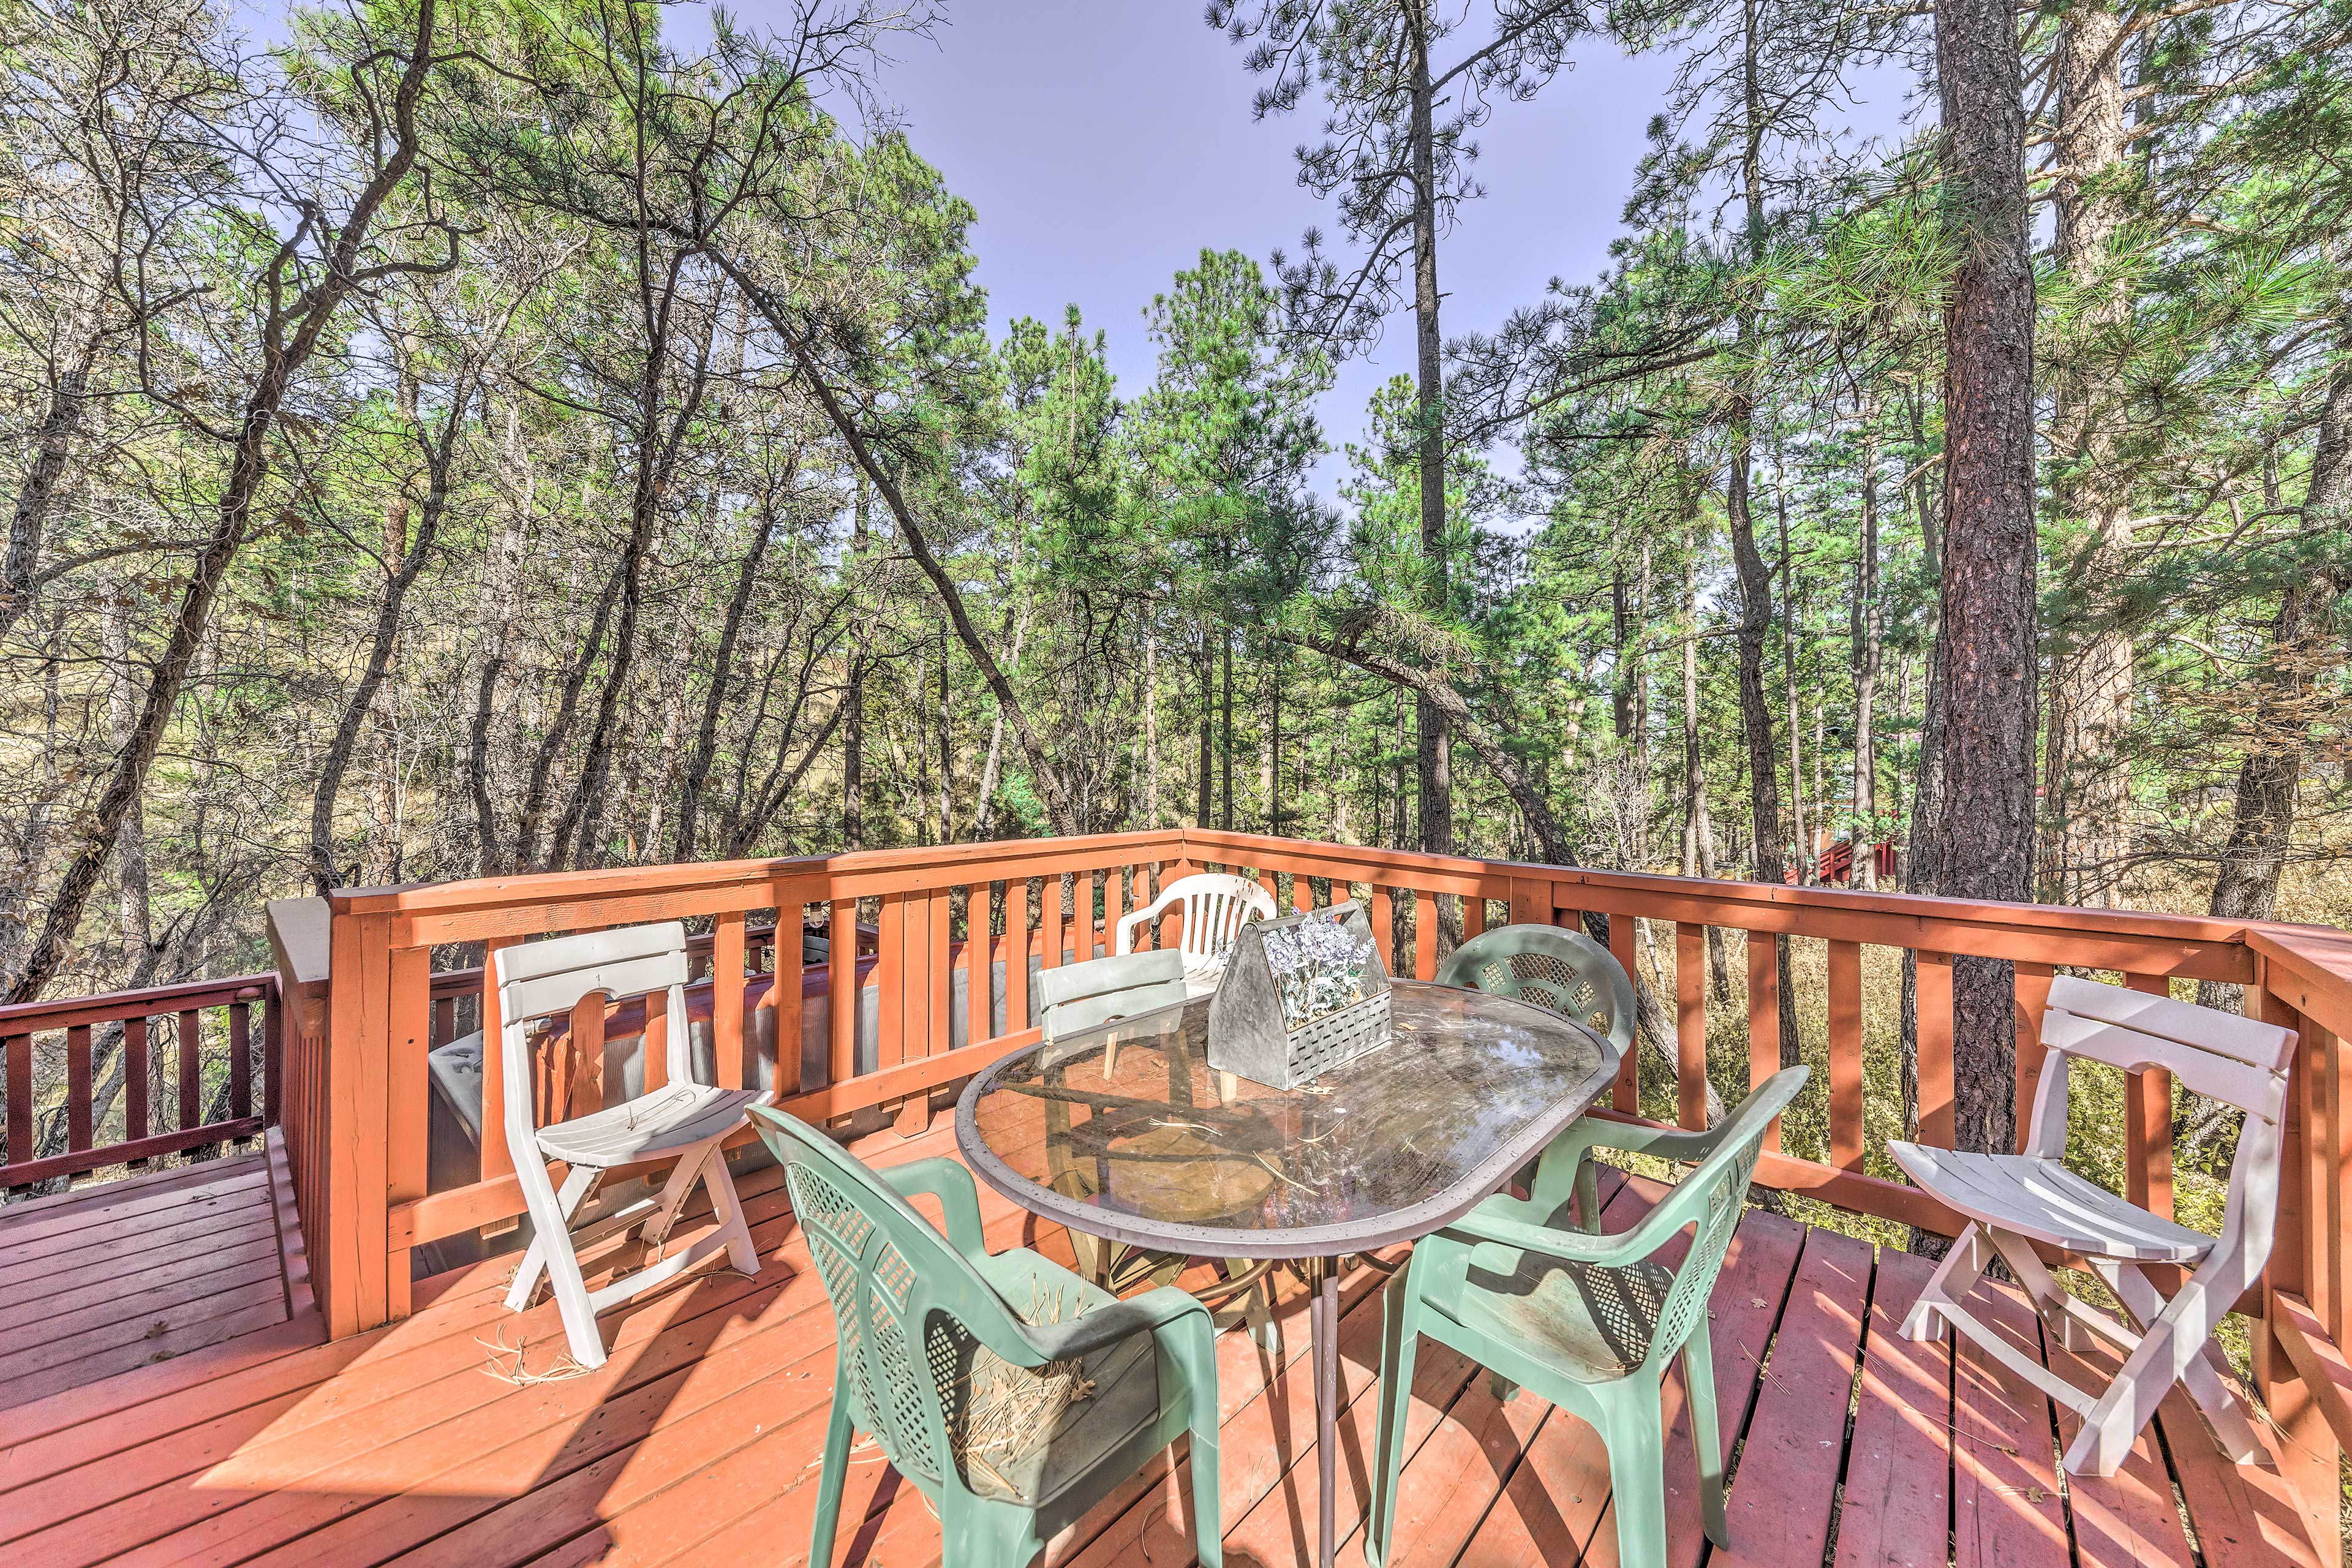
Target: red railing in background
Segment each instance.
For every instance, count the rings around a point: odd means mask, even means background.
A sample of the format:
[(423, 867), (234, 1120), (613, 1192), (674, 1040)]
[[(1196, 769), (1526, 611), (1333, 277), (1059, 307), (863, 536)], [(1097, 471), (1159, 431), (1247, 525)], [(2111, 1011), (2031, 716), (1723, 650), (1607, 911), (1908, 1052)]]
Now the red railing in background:
[[(2108, 973), (2149, 992), (2203, 979), (2246, 986), (2248, 1006), (2302, 1032), (2283, 1239), (2252, 1309), (2263, 1315), (2255, 1376), (2305, 1472), (2294, 1478), (2317, 1539), (2332, 1540), (2337, 1440), (2352, 1440), (2352, 1382), (2341, 1355), (2352, 1300), (2347, 1197), (2352, 1194), (2352, 1110), (2345, 1106), (2341, 1031), (2352, 1026), (2352, 935), (2169, 915), (1990, 903), (1475, 860), (1197, 830), (860, 853), (827, 858), (601, 871), (334, 895), (331, 1013), (289, 1055), (287, 1121), (311, 1255), (334, 1334), (405, 1315), (412, 1247), (519, 1214), (521, 1203), (499, 1139), (487, 1140), (478, 1183), (425, 1194), (425, 1048), (457, 1027), (456, 1004), (479, 975), (434, 975), (435, 950), (658, 919), (709, 921), (709, 1010), (723, 1078), (741, 1079), (748, 1010), (774, 1008), (776, 1039), (798, 1040), (807, 998), (873, 992), (880, 1023), (870, 1047), (853, 1033), (854, 1008), (834, 1009), (828, 1042), (805, 1079), (794, 1052), (777, 1068), (785, 1105), (813, 1120), (882, 1107), (910, 1131), (927, 1120), (929, 1097), (1028, 1040), (1028, 958), (1051, 965), (1108, 946), (1109, 922), (1183, 871), (1218, 867), (1255, 877), (1287, 909), (1360, 899), (1396, 973), (1433, 976), (1444, 901), (1465, 936), (1506, 921), (1580, 924), (1586, 912), (1657, 921), (1674, 941), (1672, 1073), (1676, 1121), (1700, 1125), (1707, 1094), (1706, 956), (1710, 928), (1735, 933), (1748, 963), (1748, 1079), (1759, 1082), (1781, 1059), (1776, 939), (1822, 944), (1825, 1146), (1816, 1158), (1771, 1143), (1758, 1178), (1856, 1211), (1949, 1234), (1958, 1219), (1916, 1189), (1866, 1169), (1875, 1131), (1864, 1127), (1864, 948), (1905, 950), (1916, 956), (1919, 1140), (1949, 1146), (1954, 1121), (1952, 960), (1968, 954), (2011, 961), (2016, 973), (2018, 1123), (2041, 1064), (2038, 1022), (2058, 968)], [(2125, 1131), (2127, 1196), (2161, 1214), (2173, 1210), (2171, 1084), (2152, 1070), (2130, 1077)], [(834, 947), (820, 980), (789, 941), (764, 970), (751, 960), (763, 917), (789, 930), (814, 910), (844, 925), (873, 910), (872, 955)], [(1611, 1113), (1640, 1115), (1640, 1052), (1628, 1056)], [(966, 978), (967, 1044), (950, 1045), (949, 1008), (957, 973)], [(499, 1125), (496, 1040), (486, 1052), (484, 1126)], [(1635, 972), (1635, 922), (1610, 920), (1610, 946)], [(619, 1021), (575, 1016), (573, 1036)]]
[(278, 1118), (282, 1030), (276, 975), (264, 973), (113, 994), (0, 1006), (0, 1091), (6, 1141), (0, 1156), (1, 1190), (257, 1137)]

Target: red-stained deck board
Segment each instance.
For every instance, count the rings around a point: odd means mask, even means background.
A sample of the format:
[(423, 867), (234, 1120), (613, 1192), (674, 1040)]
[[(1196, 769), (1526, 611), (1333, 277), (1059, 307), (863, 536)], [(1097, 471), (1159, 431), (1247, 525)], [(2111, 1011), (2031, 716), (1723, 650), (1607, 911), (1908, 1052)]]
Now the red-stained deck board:
[[(1954, 1382), (1953, 1511), (1955, 1568), (2068, 1568), (2070, 1558), (2064, 1507), (2058, 1488), (2049, 1400), (2039, 1391), (1965, 1339), (1958, 1341)], [(2011, 1290), (1980, 1284), (1967, 1302), (1974, 1316), (2038, 1360), (2039, 1327), (2029, 1306)]]
[[(1809, 1231), (1769, 1213), (1752, 1213), (1741, 1221), (1710, 1299), (1708, 1332), (1715, 1342), (1715, 1397), (1717, 1436), (1727, 1451), (1752, 1425), (1760, 1379)], [(1694, 1568), (1707, 1549), (1707, 1536), (1698, 1518), (1698, 1462), (1691, 1439), (1691, 1421), (1679, 1370), (1664, 1383), (1668, 1421), (1665, 1429), (1665, 1559), (1668, 1568)], [(1585, 1547), (1585, 1558), (1597, 1568), (1617, 1568), (1616, 1507), (1604, 1507)], [(1606, 1479), (1610, 1466), (1597, 1438), (1591, 1438), (1597, 1470)]]
[[(602, 1321), (612, 1359), (592, 1376), (518, 1387), (485, 1374), (491, 1342), (560, 1348), (552, 1306), (505, 1312), (506, 1258), (416, 1284), (413, 1318), (337, 1344), (318, 1344), (315, 1313), (0, 1412), (0, 1559), (11, 1568), (236, 1563), (572, 1568), (801, 1562), (806, 1550), (834, 1360), (831, 1314), (772, 1169), (740, 1183), (765, 1268), (752, 1280), (709, 1268)], [(2186, 1562), (2175, 1487), (2207, 1568), (2314, 1568), (2275, 1469), (2227, 1465), (2179, 1395), (2122, 1474), (2104, 1483), (2056, 1475), (2049, 1403), (1969, 1348), (1904, 1342), (1898, 1330), (1931, 1266), (1754, 1211), (1745, 1217), (1709, 1307), (1726, 1442), (1738, 1444), (1728, 1552), (1704, 1547), (1681, 1373), (1664, 1383), (1670, 1568), (1915, 1568), (1949, 1560), (2025, 1568)], [(1528, 1394), (1498, 1403), (1483, 1371), (1432, 1341), (1418, 1354), (1392, 1562), (1474, 1567), (1617, 1563), (1605, 1457), (1590, 1426)], [(15, 1243), (37, 1286), (0, 1268), (0, 1289), (37, 1290), (0, 1321), (0, 1356), (46, 1356), (53, 1374), (148, 1349), (147, 1341), (76, 1355), (138, 1319), (107, 1282), (143, 1283), (153, 1300), (233, 1300), (244, 1261), (278, 1262), (251, 1235), (207, 1259), (202, 1237), (236, 1237), (236, 1208), (270, 1201), (233, 1157), (200, 1179), (183, 1172), (0, 1213), (0, 1247)], [(1286, 1279), (1278, 1292), (1285, 1351), (1275, 1365), (1238, 1333), (1218, 1342), (1226, 1561), (1274, 1568), (1309, 1561), (1318, 1474), (1303, 1292)], [(1188, 1457), (1180, 1442), (1049, 1546), (1046, 1567), (1181, 1568), (1193, 1561)], [(1382, 1277), (1361, 1268), (1342, 1276), (1343, 1411), (1337, 1504), (1345, 1564), (1360, 1565), (1376, 1421)], [(927, 1568), (940, 1559), (939, 1528), (920, 1497), (868, 1447), (851, 1467), (835, 1566)], [(992, 1247), (1026, 1243), (1067, 1259), (1067, 1237), (982, 1188), (982, 1222)], [(2042, 1354), (2040, 1328), (2014, 1293), (1985, 1288), (1971, 1303), (2030, 1354)], [(946, 1124), (910, 1141), (882, 1135), (857, 1147), (878, 1164), (952, 1151)], [(1633, 1180), (1612, 1188), (1605, 1228), (1627, 1228), (1661, 1188)], [(2063, 1375), (2104, 1375), (2053, 1351)], [(219, 1187), (236, 1203), (191, 1201)]]
[(1829, 1543), (1832, 1488), (1820, 1484), (1824, 1470), (1833, 1478), (1843, 1448), (1849, 1387), (1862, 1338), (1874, 1258), (1868, 1244), (1816, 1229), (1809, 1233), (1763, 1373), (1753, 1417), (1748, 1424), (1727, 1508), (1732, 1546), (1709, 1559), (1730, 1568), (1756, 1568), (1790, 1562), (1821, 1563)]
[[(2069, 1476), (2069, 1503), (2078, 1568), (2189, 1567), (2195, 1562), (2172, 1493), (2172, 1482), (2154, 1430), (2142, 1431), (2126, 1460), (2113, 1477)], [(2054, 1372), (2085, 1392), (2101, 1390), (2112, 1382), (2121, 1362), (2109, 1347), (2097, 1345), (2080, 1352), (2069, 1352), (2045, 1333), (2045, 1363)], [(2057, 1410), (2060, 1453), (2081, 1429), (2082, 1418), (2069, 1408)]]
[(2275, 1461), (2275, 1446), (2283, 1437), (2257, 1418), (2255, 1434), (2272, 1452), (2260, 1465), (2236, 1466), (2220, 1452), (2200, 1413), (2182, 1391), (2175, 1387), (2160, 1405), (2158, 1419), (2183, 1500), (2195, 1527), (2206, 1568), (2314, 1568), (2336, 1560), (2333, 1553), (2323, 1559), (2308, 1537), (2303, 1515)]
[(1927, 1259), (1884, 1248), (1878, 1255), (1867, 1338), (1846, 1465), (1835, 1568), (1943, 1568), (1948, 1560), (1951, 1361), (1947, 1337), (1916, 1343), (1902, 1337), (1901, 1325), (1934, 1270)]
[[(141, 1296), (210, 1272), (270, 1262), (278, 1255), (278, 1240), (273, 1221), (264, 1216), (244, 1222), (187, 1248), (141, 1258), (121, 1259), (101, 1256), (43, 1278), (0, 1285), (0, 1321), (21, 1332), (38, 1332), (45, 1314), (69, 1312), (105, 1300)], [(12, 1332), (5, 1337), (9, 1348), (16, 1348), (21, 1335)]]

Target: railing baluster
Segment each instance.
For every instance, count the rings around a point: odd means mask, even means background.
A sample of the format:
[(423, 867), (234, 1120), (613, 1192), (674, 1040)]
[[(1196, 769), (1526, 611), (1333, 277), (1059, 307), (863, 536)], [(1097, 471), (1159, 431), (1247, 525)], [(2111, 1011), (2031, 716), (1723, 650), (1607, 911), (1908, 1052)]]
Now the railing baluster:
[(1436, 968), (1436, 950), (1438, 921), (1436, 896), (1433, 893), (1415, 889), (1414, 894), (1414, 978), (1426, 981), (1433, 979)]
[[(2126, 1190), (2130, 1202), (2168, 1219), (2174, 1214), (2172, 1087), (2171, 1074), (2162, 1068), (2152, 1068), (2125, 1075)], [(2160, 996), (2169, 995), (2169, 983), (2161, 975), (2126, 973), (2126, 985), (2141, 994)]]
[[(496, 937), (486, 940), (479, 1005), (481, 1026), (480, 1079), (482, 1089), (481, 1133), (478, 1151), (480, 1179), (486, 1183), (510, 1175), (515, 1172), (505, 1134), (504, 1030), (501, 1025), (496, 985), (494, 953), (516, 943), (513, 938)], [(310, 1095), (319, 1101), (310, 1109), (315, 1112), (324, 1110), (324, 1085), (313, 1083)]]
[(179, 1127), (184, 1131), (196, 1127), (202, 1121), (201, 1052), (201, 1014), (189, 1009), (177, 1015), (176, 1044)]
[[(744, 1016), (746, 916), (741, 910), (719, 912), (715, 921), (709, 968), (712, 986), (711, 1032), (716, 1084), (723, 1089), (741, 1089), (748, 1083)], [(779, 1036), (777, 1047), (781, 1065), (785, 1044)]]
[(928, 899), (925, 978), (928, 991), (927, 1041), (923, 1055), (940, 1055), (950, 1049), (952, 994), (950, 963), (950, 889), (943, 886), (933, 890)]
[[(280, 996), (274, 984), (265, 993), (263, 1020), (263, 1119), (265, 1127), (282, 1125), (284, 1059), (283, 1040), (283, 1009)], [(143, 1020), (142, 1020), (142, 1058), (144, 1053)], [(141, 1102), (143, 1116), (144, 1099)]]
[(1486, 929), (1486, 899), (1479, 895), (1465, 897), (1463, 901), (1464, 934), (1465, 942), (1483, 934)]
[[(1630, 1116), (1639, 1112), (1640, 1043), (1637, 1030), (1622, 1055), (1612, 1094), (1612, 1108)], [(1609, 918), (1610, 949), (1629, 977), (1639, 974), (1635, 963), (1637, 934), (1635, 918), (1625, 913), (1612, 913)], [(1517, 916), (1515, 888), (1514, 919)]]
[(1007, 878), (1004, 893), (1005, 976), (1005, 1026), (1007, 1034), (1016, 1034), (1025, 1029), (1030, 1023), (1029, 992), (1030, 921), (1031, 903), (1030, 882), (1026, 877)]
[(1859, 943), (1832, 940), (1827, 943), (1827, 1042), (1830, 1096), (1831, 1163), (1841, 1169), (1857, 1171), (1863, 1167), (1864, 1139), (1863, 1030)]
[(70, 1152), (90, 1149), (92, 1138), (91, 1118), (92, 1103), (90, 1030), (88, 1026), (74, 1026), (67, 1032), (68, 1127), (68, 1148)]
[[(408, 947), (391, 952), (387, 994), (390, 1036), (385, 1087), (383, 1177), (386, 1205), (398, 1205), (425, 1196), (427, 1186), (427, 1114), (431, 984), (429, 947)], [(395, 1320), (410, 1312), (411, 1257), (408, 1245), (395, 1242), (379, 1226), (363, 1235), (362, 1243), (383, 1261), (387, 1314)], [(233, 1045), (240, 1063), (245, 1058), (242, 1025), (233, 1028)]]
[(248, 1119), (252, 1113), (249, 1005), (244, 1000), (233, 1001), (229, 1008), (230, 1088), (230, 1116), (238, 1121)]
[(1370, 921), (1375, 942), (1383, 967), (1394, 973), (1395, 904), (1393, 892), (1387, 885), (1376, 882), (1371, 885)]
[(2306, 1236), (2304, 1256), (2305, 1297), (2322, 1322), (2333, 1325), (2346, 1308), (2332, 1255), (2340, 1246), (2338, 1236), (2343, 1216), (2337, 1211), (2338, 1189), (2330, 1167), (2336, 1146), (2330, 1101), (2339, 1097), (2340, 1087), (2327, 1079), (2328, 1055), (2326, 1031), (2307, 1017), (2304, 1019), (2294, 1053), (2295, 1092), (2290, 1096), (2299, 1102), (2301, 1169), (2300, 1184)]
[(906, 1060), (908, 1038), (907, 963), (908, 912), (907, 894), (884, 895), (878, 915), (879, 939), (875, 979), (877, 994), (877, 1066), (895, 1066)]
[(1037, 955), (1040, 970), (1059, 967), (1062, 962), (1062, 879), (1058, 873), (1040, 878), (1038, 891)]
[(1919, 1141), (1929, 1147), (1951, 1148), (1955, 1138), (1955, 1091), (1953, 1057), (1953, 973), (1951, 954), (1923, 951), (1916, 953), (1915, 963), (1917, 1063), (1917, 1115)]
[(1706, 927), (1679, 921), (1675, 925), (1677, 1026), (1677, 1114), (1680, 1126), (1699, 1131), (1706, 1127), (1706, 1056), (1707, 1030), (1706, 1008)]
[(989, 882), (970, 884), (966, 895), (965, 968), (966, 972), (966, 1044), (974, 1046), (995, 1036), (992, 1021), (992, 888)]
[[(805, 1017), (804, 1013), (805, 905), (792, 900), (776, 910), (772, 963), (762, 968), (758, 957), (747, 950), (747, 984), (752, 975), (768, 974), (771, 981), (758, 1005), (772, 1014), (772, 1038), (776, 1041), (773, 1088), (779, 1096), (800, 1092), (806, 1085)], [(747, 1072), (751, 1032), (747, 1029)]]
[[(1759, 1086), (1781, 1068), (1778, 946), (1773, 933), (1757, 931), (1747, 931), (1748, 1004), (1751, 1089)], [(1779, 1152), (1782, 1147), (1780, 1118), (1775, 1120), (1761, 1146), (1769, 1152)]]
[(2013, 989), (2016, 999), (2014, 1114), (2019, 1152), (2024, 1151), (2030, 1129), (2030, 1117), (2045, 1053), (2041, 1038), (2042, 1019), (2054, 973), (2051, 963), (2020, 961), (2013, 963)]
[(148, 1021), (144, 1016), (126, 1019), (123, 1025), (125, 1134), (126, 1142), (137, 1142), (150, 1135), (150, 1072)]
[(830, 1051), (828, 1083), (845, 1083), (856, 1074), (856, 1028), (862, 1010), (862, 996), (856, 972), (856, 901), (832, 900), (828, 919), (828, 997)]
[[(561, 1055), (551, 1048), (544, 1050), (540, 1079), (538, 1120), (541, 1126), (604, 1109), (610, 1099), (604, 1073), (607, 1004), (602, 994), (593, 992), (580, 999), (572, 1009), (566, 1037), (567, 1050)], [(659, 1070), (650, 1019), (643, 1041), (643, 1084), (648, 1090), (657, 1086), (654, 1076)]]
[(32, 1111), (33, 1106), (32, 1039), (28, 1034), (9, 1036), (5, 1039), (6, 1101), (7, 1160), (12, 1164), (22, 1164), (33, 1157)]

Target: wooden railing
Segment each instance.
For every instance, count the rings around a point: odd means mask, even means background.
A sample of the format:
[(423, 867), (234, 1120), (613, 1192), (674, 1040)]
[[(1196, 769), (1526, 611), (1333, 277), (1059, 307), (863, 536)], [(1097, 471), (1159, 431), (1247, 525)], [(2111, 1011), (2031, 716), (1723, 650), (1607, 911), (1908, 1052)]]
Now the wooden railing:
[[(1748, 972), (1745, 1079), (1759, 1083), (1782, 1060), (1776, 938), (1821, 943), (1823, 991), (1804, 1029), (1822, 1072), (1819, 1147), (1769, 1146), (1759, 1180), (1862, 1213), (1949, 1235), (1958, 1218), (1872, 1161), (1888, 1129), (1865, 1125), (1864, 974), (1898, 985), (1898, 966), (1864, 962), (1869, 947), (1915, 954), (1918, 1140), (1949, 1147), (1954, 1132), (1953, 960), (1974, 955), (2014, 965), (2018, 1127), (2040, 1068), (2039, 1021), (2055, 970), (2102, 971), (2152, 993), (2196, 980), (2244, 985), (2249, 1007), (2302, 1032), (2278, 1256), (2249, 1308), (2263, 1313), (2254, 1371), (2293, 1451), (2315, 1530), (2332, 1516), (2337, 1440), (2352, 1441), (2352, 1382), (2341, 1355), (2352, 1299), (2347, 1196), (2352, 1194), (2352, 1108), (2346, 1107), (2341, 1036), (2352, 1024), (2352, 936), (2314, 928), (1675, 878), (1425, 855), (1185, 828), (1142, 834), (518, 878), (333, 896), (331, 1016), (298, 1053), (316, 1058), (324, 1094), (288, 1100), (289, 1153), (328, 1168), (299, 1173), (310, 1247), (335, 1334), (405, 1315), (412, 1248), (520, 1214), (521, 1201), (499, 1136), (498, 1041), (487, 1041), (480, 1180), (430, 1195), (425, 1191), (425, 1050), (457, 1027), (461, 996), (478, 996), (478, 952), (544, 934), (677, 917), (708, 929), (710, 981), (696, 1006), (712, 1027), (723, 1082), (770, 1070), (785, 1106), (809, 1119), (887, 1110), (908, 1131), (927, 1119), (929, 1097), (1030, 1039), (1027, 969), (1108, 950), (1110, 923), (1185, 870), (1224, 868), (1254, 877), (1289, 909), (1360, 899), (1394, 973), (1427, 979), (1439, 963), (1441, 900), (1465, 936), (1503, 921), (1580, 924), (1587, 913), (1658, 921), (1674, 950), (1669, 998), (1674, 1121), (1703, 1124), (1708, 1090), (1707, 956), (1710, 927), (1729, 936)], [(2174, 1210), (2172, 1086), (2154, 1070), (2126, 1083), (2124, 1134), (2126, 1195), (2162, 1214)], [(797, 943), (765, 943), (772, 964), (750, 962), (763, 926), (845, 928), (864, 910), (876, 927), (871, 957), (837, 943), (821, 972), (804, 973)], [(822, 999), (831, 1020), (820, 1049), (747, 1061), (747, 1013), (772, 1008), (776, 1041), (801, 1040), (805, 1009)], [(1640, 1050), (1628, 1055), (1607, 1113), (1642, 1113), (1645, 1068)], [(588, 1010), (571, 1033), (641, 1028), (640, 1014)], [(1609, 946), (1636, 973), (1634, 921), (1608, 919)], [(832, 997), (872, 995), (878, 1024), (869, 1037)], [(950, 1043), (950, 1005), (957, 974), (965, 980), (964, 1045)], [(314, 1081), (310, 1065), (289, 1062), (289, 1083)]]
[(133, 1166), (163, 1156), (256, 1137), (278, 1119), (281, 1031), (276, 975), (257, 974), (86, 997), (0, 1006), (0, 1102), (5, 1102), (5, 1145), (0, 1149), (0, 1189), (16, 1188), (114, 1166)]

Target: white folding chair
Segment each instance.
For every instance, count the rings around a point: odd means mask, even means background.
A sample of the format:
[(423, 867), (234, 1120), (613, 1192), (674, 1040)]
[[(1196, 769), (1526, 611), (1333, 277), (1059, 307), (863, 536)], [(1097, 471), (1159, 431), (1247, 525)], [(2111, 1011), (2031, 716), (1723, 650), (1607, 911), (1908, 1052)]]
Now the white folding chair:
[[(2023, 1155), (1962, 1153), (1894, 1141), (1888, 1152), (1917, 1185), (1970, 1219), (1903, 1325), (1908, 1339), (1933, 1338), (1945, 1322), (2084, 1419), (2063, 1458), (2069, 1473), (2112, 1476), (2176, 1380), (2206, 1415), (2221, 1448), (2241, 1464), (2262, 1453), (2242, 1398), (2224, 1379), (2225, 1365), (2210, 1334), (2264, 1268), (2273, 1242), (2281, 1157), (2281, 1121), (2295, 1034), (2284, 1028), (2160, 997), (2063, 975), (2053, 982), (2041, 1037), (2046, 1050)], [(2244, 1110), (2220, 1235), (2209, 1236), (2160, 1218), (2065, 1169), (2070, 1062), (2076, 1058), (2129, 1070), (2166, 1068), (2185, 1087)], [(2006, 1264), (2058, 1342), (2080, 1350), (2093, 1333), (2126, 1353), (2119, 1373), (2102, 1394), (2086, 1394), (2018, 1351), (1959, 1304), (1997, 1255)], [(2036, 1252), (2038, 1242), (2083, 1258), (2105, 1282), (2139, 1326), (2137, 1331), (2063, 1291)], [(2183, 1267), (2191, 1272), (2174, 1293), (2163, 1287)]]
[[(761, 1266), (721, 1150), (722, 1140), (747, 1122), (747, 1108), (769, 1098), (763, 1089), (722, 1089), (694, 1082), (685, 989), (688, 973), (684, 928), (674, 921), (556, 938), (499, 950), (492, 957), (502, 1037), (505, 1138), (535, 1232), (505, 1302), (511, 1311), (525, 1308), (543, 1269), (548, 1274), (573, 1358), (585, 1367), (599, 1366), (607, 1357), (594, 1320), (599, 1312), (662, 1284), (723, 1248), (735, 1269), (753, 1275)], [(565, 1013), (592, 993), (609, 1000), (643, 994), (647, 1003), (648, 1041), (655, 993), (665, 993), (667, 1083), (631, 1100), (542, 1128), (535, 1126), (528, 1026), (533, 1020)], [(586, 1289), (575, 1249), (643, 1224), (648, 1247), (661, 1247), (698, 1178), (708, 1187), (718, 1226), (712, 1234), (592, 1293)], [(676, 1162), (661, 1192), (632, 1202), (572, 1237), (568, 1222), (613, 1167), (665, 1159)], [(560, 1193), (550, 1179), (551, 1160), (569, 1167)]]
[(1225, 874), (1198, 873), (1175, 879), (1151, 904), (1119, 920), (1115, 926), (1114, 955), (1133, 952), (1136, 933), (1171, 909), (1182, 906), (1182, 921), (1178, 949), (1183, 956), (1187, 990), (1196, 995), (1215, 990), (1241, 927), (1252, 917), (1272, 919), (1277, 913), (1274, 899), (1262, 886), (1241, 877)]

